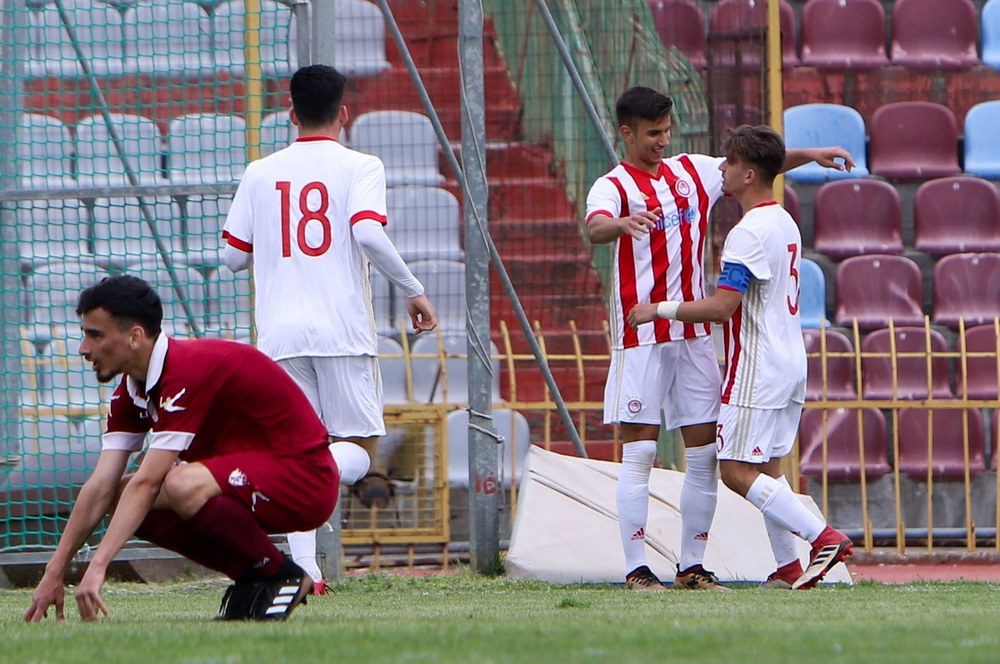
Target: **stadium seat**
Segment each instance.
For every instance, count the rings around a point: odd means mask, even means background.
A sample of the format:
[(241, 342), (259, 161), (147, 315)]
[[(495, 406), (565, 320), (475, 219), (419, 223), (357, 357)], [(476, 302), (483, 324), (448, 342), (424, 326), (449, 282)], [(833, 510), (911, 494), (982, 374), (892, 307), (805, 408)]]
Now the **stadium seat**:
[(139, 4), (124, 14), (126, 73), (149, 75), (155, 77), (186, 76), (197, 76), (211, 73), (215, 68), (210, 38), (212, 21), (195, 5), (187, 2), (166, 2), (151, 4)]
[(280, 111), (263, 116), (260, 133), (261, 138), (260, 150), (262, 158), (290, 145), (298, 136), (298, 129), (292, 124), (287, 111)]
[(954, 114), (944, 105), (921, 101), (889, 103), (877, 109), (871, 118), (870, 127), (870, 170), (874, 174), (893, 179), (908, 180), (928, 179), (956, 175), (960, 173), (957, 157), (957, 124)]
[(51, 262), (37, 269), (28, 277), (26, 286), (31, 299), (31, 319), (34, 324), (30, 331), (31, 339), (44, 340), (54, 338), (65, 338), (70, 330), (76, 332), (80, 324), (75, 311), (80, 291), (96, 283), (108, 275), (96, 262), (82, 257), (75, 260), (67, 260)]
[(901, 256), (875, 255), (849, 257), (838, 266), (836, 281), (836, 297), (837, 301), (835, 319), (837, 325), (851, 327), (853, 319), (857, 319), (859, 328), (864, 331), (886, 327), (890, 319), (898, 326), (921, 326), (925, 322), (922, 310), (923, 290), (920, 269), (912, 260)]
[[(497, 483), (508, 487), (519, 480), (524, 460), (530, 445), (530, 431), (527, 421), (522, 414), (517, 411), (508, 409), (495, 409), (493, 413), (493, 427), (497, 434), (503, 437), (504, 445), (497, 445), (498, 455), (502, 453), (502, 459), (498, 465), (503, 477), (497, 478)], [(448, 455), (448, 481), (451, 486), (469, 487), (469, 477), (469, 463), (468, 438), (469, 416), (467, 410), (456, 410), (447, 415)]]
[(652, 14), (655, 28), (664, 46), (677, 48), (690, 62), (693, 67), (704, 70), (707, 66), (706, 52), (706, 24), (704, 15), (699, 7), (691, 0), (648, 0), (648, 5)]
[(964, 124), (964, 171), (968, 173), (995, 180), (1000, 178), (1000, 158), (997, 154), (996, 146), (1000, 140), (1000, 101), (988, 101), (974, 105), (966, 114)]
[(850, 153), (856, 164), (851, 172), (822, 167), (814, 162), (789, 170), (785, 175), (794, 181), (811, 184), (850, 178), (860, 178), (868, 176), (865, 148), (865, 127), (863, 118), (855, 109), (835, 104), (806, 104), (787, 108), (783, 115), (786, 146), (790, 148), (807, 148), (839, 145)]
[(823, 69), (863, 70), (880, 68), (889, 64), (885, 48), (886, 34), (884, 9), (878, 0), (809, 0), (802, 9), (802, 64)]
[[(839, 408), (825, 410), (803, 410), (799, 431), (801, 456), (800, 467), (802, 474), (814, 477), (821, 477), (823, 473), (823, 441), (825, 428), (827, 444), (827, 476), (830, 482), (849, 483), (859, 482), (863, 466), (867, 481), (880, 478), (891, 472), (887, 452), (887, 429), (884, 416), (877, 408), (862, 409), (861, 428), (859, 433), (857, 410)], [(860, 442), (863, 436), (864, 443), (864, 464), (861, 463)], [(825, 411), (826, 415), (825, 427), (823, 420)]]
[(30, 270), (52, 261), (72, 260), (89, 253), (90, 228), (86, 207), (77, 199), (51, 200), (18, 201), (15, 216), (19, 239), (19, 253), (22, 269)]
[(814, 206), (814, 250), (837, 260), (860, 254), (883, 253), (901, 253), (903, 249), (901, 233), (901, 197), (893, 186), (883, 181), (866, 179), (862, 180), (833, 182), (825, 184), (817, 191)]
[(713, 128), (713, 135), (724, 136), (727, 130), (733, 129), (742, 124), (758, 125), (762, 123), (763, 119), (760, 109), (754, 106), (745, 105), (741, 108), (738, 104), (726, 103), (720, 103), (714, 105), (711, 109)]
[(1000, 463), (1000, 446), (997, 441), (1000, 441), (1000, 410), (994, 410), (991, 412), (992, 428), (992, 435), (991, 439), (993, 442), (992, 453), (991, 470), (997, 471)]
[[(413, 400), (418, 403), (468, 403), (468, 384), (467, 337), (463, 334), (443, 334), (439, 336), (436, 332), (418, 335), (411, 346), (413, 385)], [(491, 341), (490, 346), (494, 402), (499, 401), (500, 393), (499, 383), (500, 365), (496, 346)], [(444, 372), (441, 371), (440, 354), (445, 353)], [(433, 355), (433, 357), (415, 357), (420, 355)]]
[(222, 252), (224, 244), (221, 234), (232, 200), (231, 196), (193, 195), (187, 198), (185, 206), (183, 237), (183, 262), (198, 267), (213, 268), (222, 264)]
[(251, 341), (251, 328), (254, 319), (252, 274), (248, 271), (242, 271), (237, 274), (232, 273), (227, 266), (223, 265), (216, 270), (210, 273), (206, 281), (206, 309), (207, 319), (206, 334), (210, 336), (247, 342)]
[[(125, 61), (123, 51), (124, 36), (121, 13), (97, 0), (77, 0), (63, 5), (69, 22), (73, 29), (81, 51), (92, 73), (97, 76), (120, 76), (125, 70)], [(29, 49), (29, 59), (26, 73), (32, 77), (55, 77), (74, 78), (83, 76), (84, 72), (56, 7), (50, 3), (37, 12), (29, 12), (29, 32), (32, 42)]]
[[(724, 47), (720, 44), (713, 48), (712, 37), (722, 37), (733, 34), (746, 34), (748, 30), (755, 28), (760, 29), (762, 37), (767, 23), (767, 3), (760, 0), (721, 0), (713, 9), (710, 18), (709, 41), (714, 66), (734, 66), (736, 59), (735, 50), (731, 45)], [(780, 26), (782, 34), (782, 59), (784, 67), (793, 67), (799, 64), (796, 48), (797, 37), (794, 10), (786, 0), (781, 0), (780, 9)], [(759, 67), (766, 48), (765, 40), (761, 39), (760, 46), (743, 41), (740, 42), (740, 59), (744, 67)]]
[(892, 16), (892, 63), (916, 69), (957, 69), (970, 68), (980, 63), (977, 53), (978, 23), (976, 9), (971, 0), (895, 0)]
[(978, 178), (958, 176), (928, 181), (919, 187), (914, 198), (915, 248), (936, 257), (952, 253), (984, 251), (1000, 251), (1000, 194), (992, 183)]
[(460, 237), (461, 221), (458, 200), (447, 190), (429, 187), (401, 187), (388, 190), (387, 197), (388, 222), (386, 230), (404, 259), (408, 261), (428, 259), (461, 260), (464, 255)]
[[(191, 326), (191, 319), (186, 314), (176, 291), (170, 275), (163, 263), (154, 259), (130, 264), (125, 267), (125, 272), (136, 276), (144, 280), (152, 286), (160, 296), (163, 307), (163, 328), (170, 336), (187, 337), (196, 336)], [(199, 331), (204, 331), (206, 327), (205, 307), (206, 303), (206, 284), (201, 274), (193, 268), (174, 263), (174, 273), (177, 279), (177, 283), (188, 302), (193, 320)]]
[[(928, 419), (928, 409), (901, 409), (899, 416), (899, 451), (898, 470), (914, 480), (925, 481), (929, 464), (935, 480), (954, 481), (963, 479), (965, 467), (965, 432), (967, 427), (970, 475), (974, 476), (985, 470), (984, 453), (984, 429), (982, 416), (977, 409), (941, 408), (933, 411), (933, 426)], [(928, 463), (929, 430), (933, 432), (931, 462)]]
[(801, 224), (801, 216), (799, 199), (797, 194), (793, 188), (787, 184), (784, 187), (784, 199), (783, 206), (797, 224)]
[(799, 311), (802, 328), (818, 328), (826, 321), (825, 310), (826, 293), (825, 278), (821, 268), (813, 261), (809, 259), (802, 259), (800, 269)]
[(14, 486), (27, 487), (72, 487), (82, 485), (91, 473), (101, 452), (102, 423), (100, 418), (92, 417), (85, 418), (47, 415), (32, 419), (26, 419), (21, 422), (21, 439), (24, 443), (16, 474), (11, 474), (6, 489)]
[(385, 23), (381, 12), (375, 3), (358, 0), (337, 0), (335, 7), (334, 40), (335, 46), (334, 59), (337, 69), (347, 77), (371, 77), (380, 74), (390, 66), (385, 57)]
[(47, 115), (23, 112), (17, 138), (17, 154), (21, 187), (36, 189), (69, 187), (74, 185), (71, 168), (71, 155), (76, 152), (75, 142), (67, 126), (57, 118)]
[[(287, 77), (298, 68), (295, 44), (297, 28), (289, 8), (273, 0), (260, 0), (260, 56), (263, 75), (268, 78)], [(245, 75), (244, 28), (245, 6), (243, 0), (233, 0), (220, 5), (215, 9), (212, 19), (212, 29), (214, 34), (216, 66), (237, 76)]]
[[(97, 114), (82, 119), (77, 125), (77, 167), (80, 184), (86, 186), (128, 186), (130, 182), (126, 175), (125, 166), (102, 116)], [(156, 125), (153, 121), (138, 115), (113, 113), (109, 115), (113, 128), (120, 141), (132, 172), (136, 175), (140, 184), (165, 184), (161, 176), (162, 138)]]
[(238, 116), (210, 114), (186, 114), (171, 121), (168, 130), (168, 171), (171, 182), (177, 184), (190, 184), (238, 181), (242, 175), (247, 161), (246, 144), (246, 122)]
[(398, 337), (401, 333), (405, 334), (412, 329), (404, 306), (395, 291), (395, 287), (375, 268), (369, 270), (376, 331), (378, 335), (390, 337)]
[(90, 365), (79, 355), (79, 349), (82, 338), (78, 331), (64, 339), (57, 339), (48, 345), (39, 363), (42, 375), (42, 382), (45, 387), (43, 405), (80, 409), (89, 408), (96, 411), (111, 395), (97, 380)]
[[(968, 368), (968, 398), (973, 399), (998, 399), (998, 393), (998, 342), (998, 336), (994, 324), (989, 324), (970, 328), (965, 330), (965, 347), (967, 353), (988, 353), (992, 356), (976, 357), (968, 357), (966, 360)], [(959, 361), (955, 393), (960, 397), (964, 397), (963, 382), (963, 364)], [(1000, 447), (1000, 440), (994, 437), (994, 451)]]
[(410, 266), (412, 273), (424, 286), (436, 309), (440, 327), (443, 332), (464, 332), (466, 328), (466, 316), (467, 312), (465, 288), (465, 264), (456, 261), (429, 260), (413, 262)]
[(957, 329), (960, 320), (964, 319), (966, 327), (989, 323), (1000, 313), (1000, 253), (965, 253), (946, 256), (936, 263), (934, 273), (934, 322)]
[[(829, 400), (852, 400), (856, 398), (856, 380), (853, 357), (833, 357), (828, 355), (826, 359), (826, 391), (825, 398)], [(802, 333), (807, 356), (807, 376), (806, 399), (812, 401), (823, 399), (823, 372), (822, 361), (819, 355), (822, 351), (821, 330), (804, 329)], [(852, 345), (848, 337), (835, 330), (825, 329), (825, 345), (827, 354), (853, 353)], [(813, 353), (817, 357), (810, 357)]]
[(140, 199), (152, 218), (157, 232), (167, 251), (172, 254), (179, 254), (182, 248), (182, 234), (180, 214), (169, 197), (126, 198), (96, 199), (94, 206), (94, 248), (96, 260), (105, 266), (117, 268), (129, 263), (158, 256), (158, 250), (151, 230), (140, 205)]
[(381, 376), (383, 393), (383, 403), (388, 405), (408, 404), (407, 391), (407, 381), (406, 360), (402, 346), (396, 340), (379, 335), (377, 348), (379, 357), (378, 361)]
[(385, 165), (387, 186), (418, 185), (437, 186), (445, 181), (438, 168), (438, 143), (430, 120), (424, 115), (406, 111), (375, 111), (360, 115), (351, 127), (352, 146), (358, 151), (380, 157)]
[[(928, 335), (923, 327), (896, 327), (895, 331), (896, 371), (896, 389), (894, 394), (892, 360), (891, 356), (892, 343), (889, 329), (883, 329), (870, 333), (862, 343), (862, 363), (863, 397), (867, 399), (885, 400), (894, 399), (928, 399), (927, 351)], [(953, 396), (949, 386), (950, 374), (950, 360), (945, 357), (932, 357), (931, 362), (931, 392), (936, 399), (947, 399)], [(948, 345), (941, 333), (931, 327), (929, 334), (931, 354), (948, 353)], [(921, 357), (900, 357), (900, 354), (919, 353)], [(865, 357), (873, 353), (885, 353), (887, 357)]]
[(996, 0), (988, 0), (982, 8), (981, 17), (982, 59), (983, 63), (994, 68), (1000, 68), (1000, 2)]

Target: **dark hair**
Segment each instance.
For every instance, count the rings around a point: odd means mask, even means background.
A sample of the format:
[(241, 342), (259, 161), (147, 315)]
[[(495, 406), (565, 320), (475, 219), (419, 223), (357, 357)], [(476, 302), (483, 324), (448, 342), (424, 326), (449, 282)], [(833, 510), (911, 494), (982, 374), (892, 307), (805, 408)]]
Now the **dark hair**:
[(626, 125), (635, 127), (639, 119), (650, 121), (657, 121), (670, 113), (673, 106), (672, 99), (651, 88), (642, 86), (634, 86), (623, 92), (616, 101), (616, 118), (619, 126)]
[(786, 151), (784, 142), (781, 136), (769, 126), (763, 125), (754, 126), (742, 125), (732, 131), (725, 140), (723, 150), (726, 157), (739, 159), (756, 167), (764, 184), (771, 184), (782, 169), (786, 156)]
[(129, 275), (118, 275), (105, 278), (81, 292), (76, 309), (76, 315), (81, 316), (95, 309), (102, 308), (121, 324), (139, 324), (144, 328), (148, 336), (155, 337), (160, 333), (163, 314), (161, 299), (152, 287), (142, 279)]
[(308, 128), (328, 124), (335, 119), (343, 102), (346, 79), (339, 71), (329, 65), (310, 65), (301, 68), (294, 73), (290, 82), (290, 93), (293, 107), (302, 125)]

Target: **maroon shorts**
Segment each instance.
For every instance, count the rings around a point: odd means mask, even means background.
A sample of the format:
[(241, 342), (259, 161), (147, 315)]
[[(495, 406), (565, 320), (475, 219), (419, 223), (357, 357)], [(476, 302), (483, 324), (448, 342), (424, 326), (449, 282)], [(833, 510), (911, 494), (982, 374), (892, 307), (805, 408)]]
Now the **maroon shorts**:
[(284, 456), (263, 452), (246, 452), (208, 458), (200, 460), (210, 471), (225, 495), (232, 497), (249, 507), (262, 527), (269, 533), (282, 533), (311, 530), (325, 523), (334, 510), (339, 494), (340, 474), (327, 447), (323, 446), (309, 455)]

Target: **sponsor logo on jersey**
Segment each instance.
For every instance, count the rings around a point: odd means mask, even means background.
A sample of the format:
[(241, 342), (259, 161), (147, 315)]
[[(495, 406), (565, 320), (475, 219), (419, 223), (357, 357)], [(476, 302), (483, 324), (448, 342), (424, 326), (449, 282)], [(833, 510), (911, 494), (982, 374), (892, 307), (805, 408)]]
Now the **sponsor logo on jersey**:
[(246, 486), (248, 482), (246, 475), (241, 469), (235, 468), (230, 474), (228, 478), (228, 482), (231, 486), (238, 487)]
[(663, 231), (669, 228), (678, 227), (682, 224), (692, 224), (695, 220), (697, 213), (695, 209), (691, 207), (687, 207), (683, 212), (679, 211), (675, 211), (669, 214), (661, 215), (655, 226), (655, 230)]
[(178, 393), (171, 397), (160, 396), (160, 408), (168, 412), (176, 412), (185, 410), (187, 407), (175, 405), (176, 403), (186, 392), (186, 388), (182, 388)]
[(255, 511), (258, 500), (261, 500), (265, 502), (270, 502), (270, 499), (260, 491), (256, 490), (252, 492), (251, 497), (252, 504), (251, 505), (251, 510)]

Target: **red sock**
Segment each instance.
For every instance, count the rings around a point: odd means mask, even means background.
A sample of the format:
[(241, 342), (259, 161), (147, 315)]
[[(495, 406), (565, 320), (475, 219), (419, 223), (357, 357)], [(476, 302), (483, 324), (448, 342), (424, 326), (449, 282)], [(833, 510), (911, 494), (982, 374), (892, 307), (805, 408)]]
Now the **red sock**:
[(251, 561), (243, 571), (251, 576), (268, 576), (277, 572), (281, 569), (285, 559), (284, 554), (276, 548), (255, 518), (251, 510), (232, 498), (222, 495), (218, 495), (208, 500), (198, 512), (186, 521), (195, 530), (212, 535), (227, 555)]
[(210, 534), (197, 530), (171, 510), (151, 510), (136, 532), (137, 536), (161, 547), (175, 552), (199, 564), (222, 573), (235, 580), (257, 561), (238, 551), (234, 552), (230, 547)]

